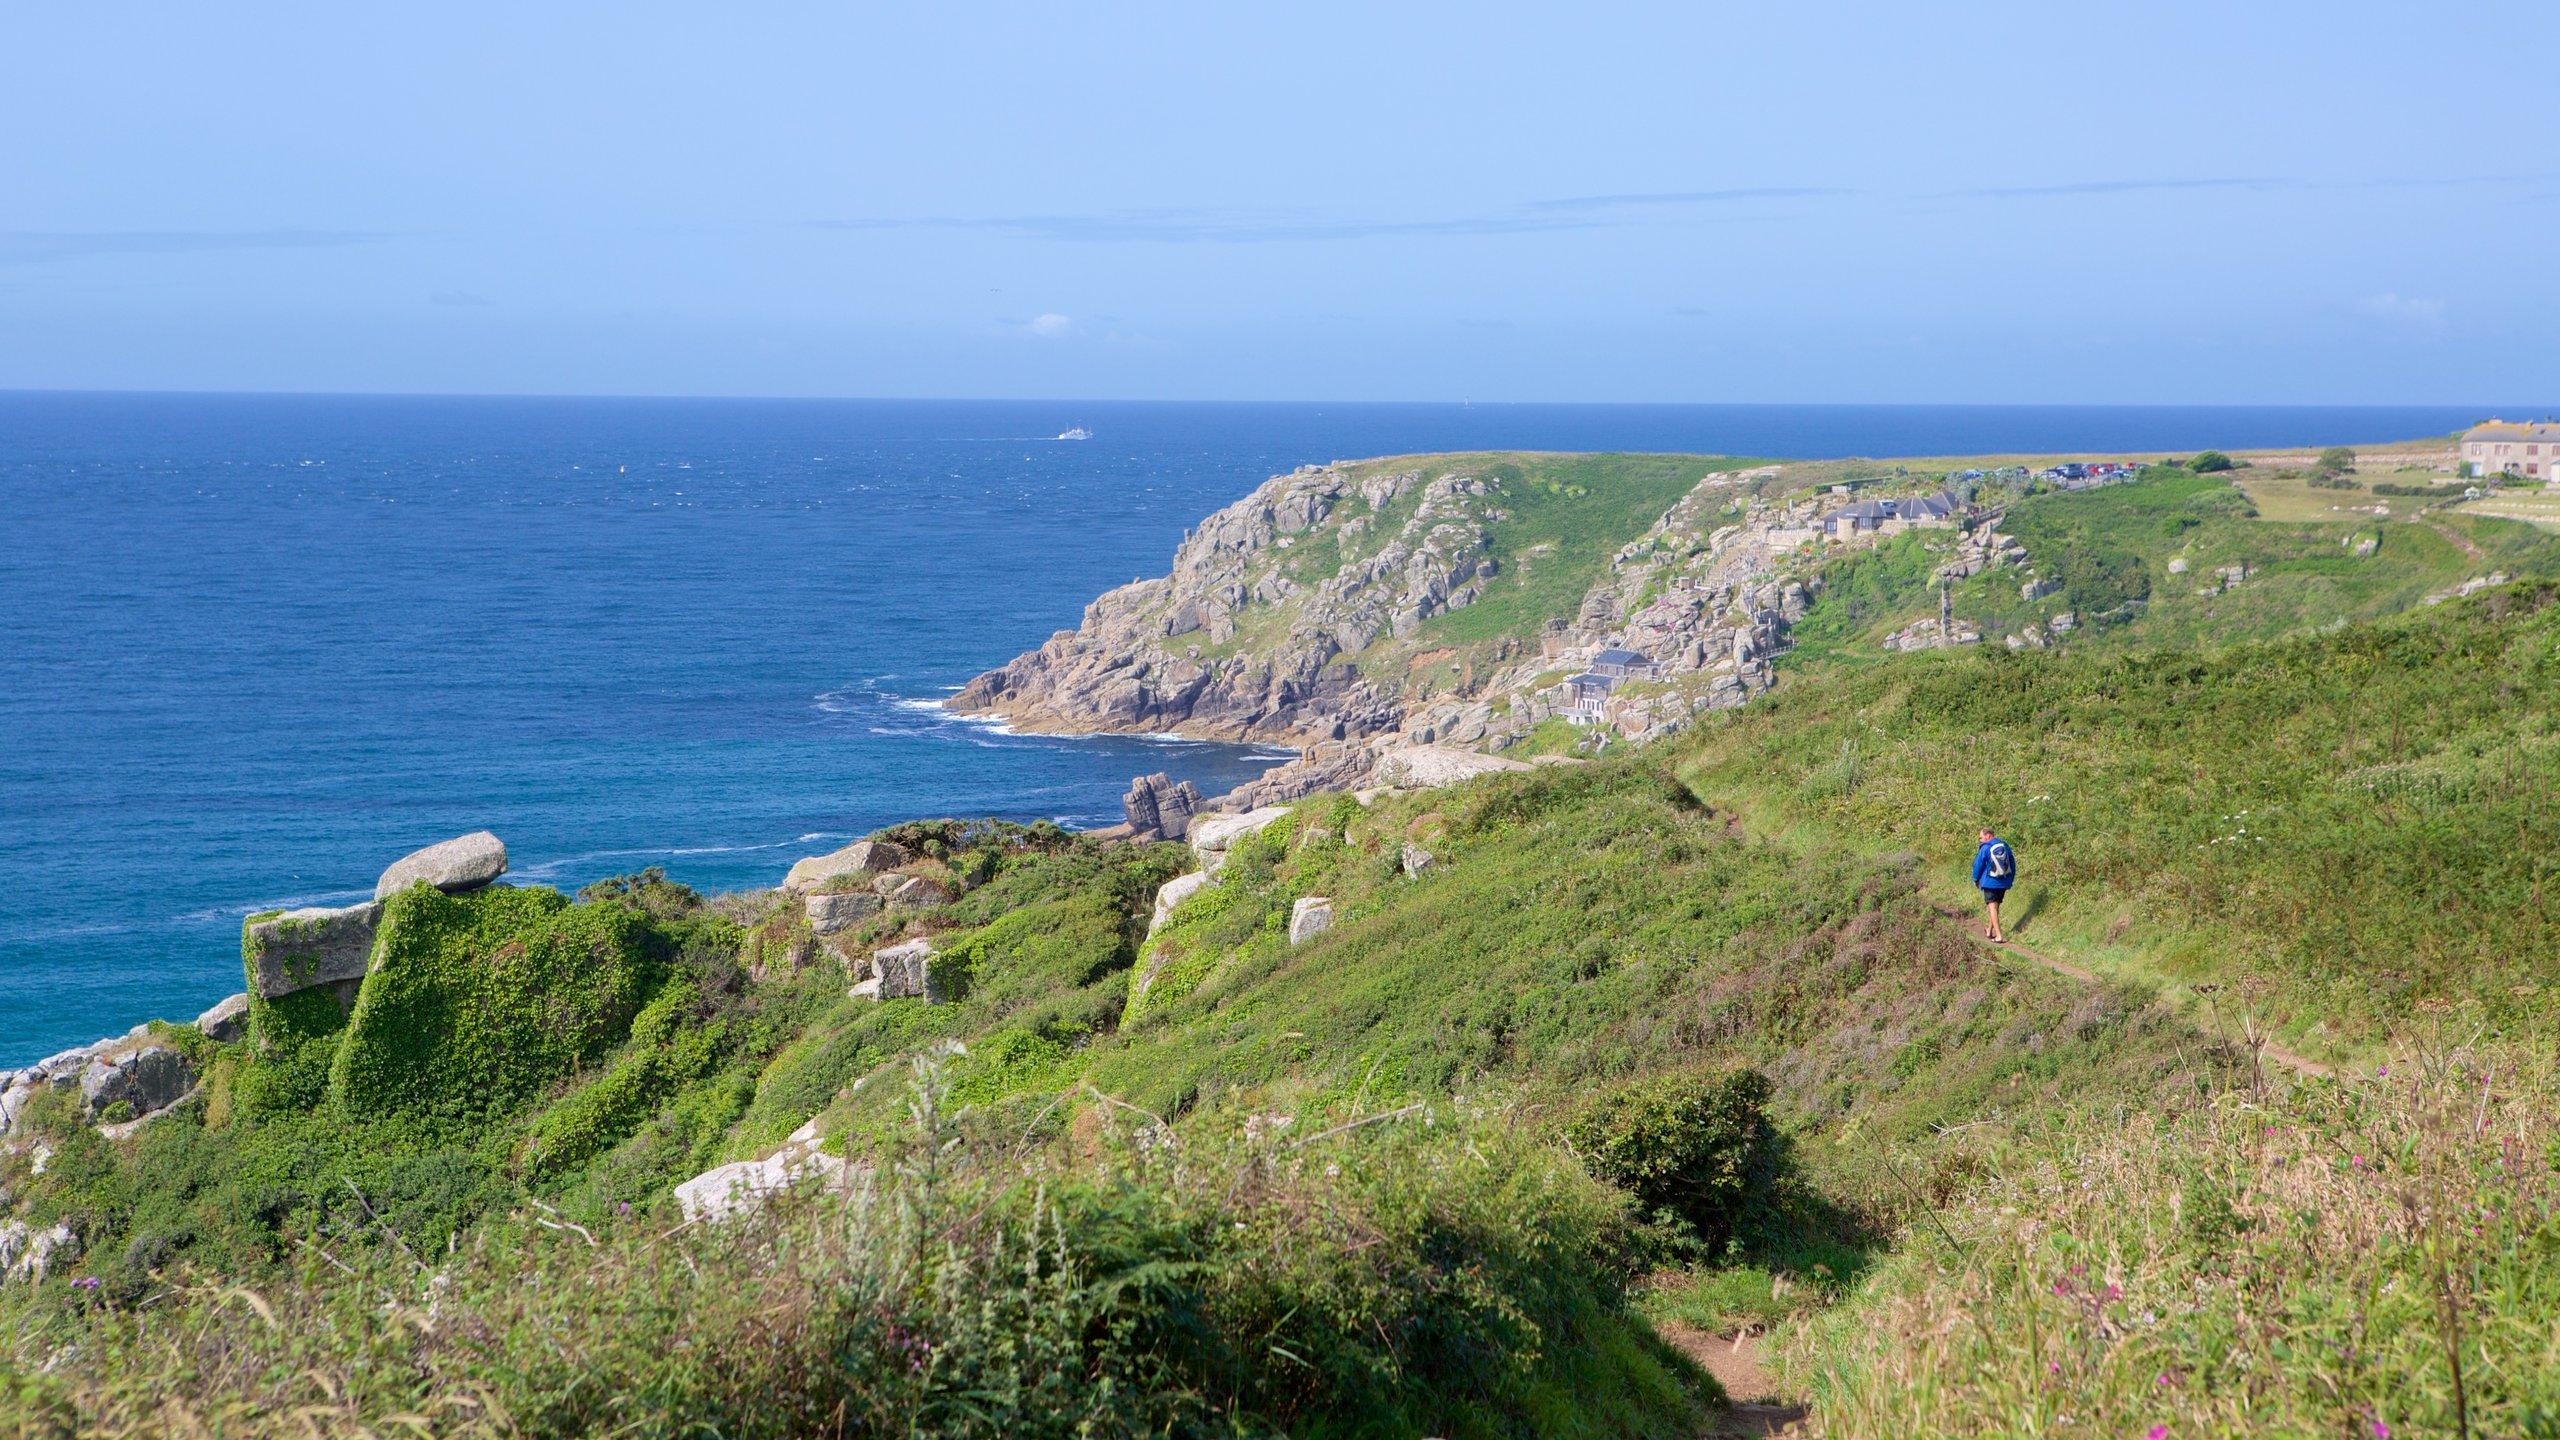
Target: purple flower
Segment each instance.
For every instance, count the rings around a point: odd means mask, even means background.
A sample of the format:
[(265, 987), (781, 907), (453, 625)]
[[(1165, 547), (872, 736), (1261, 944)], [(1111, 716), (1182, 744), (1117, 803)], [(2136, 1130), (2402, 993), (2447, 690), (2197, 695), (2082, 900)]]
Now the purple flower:
[(2155, 1424), (2146, 1433), (2146, 1440), (2166, 1440), (2170, 1433), (2168, 1426), (2164, 1424)]
[(96, 1276), (83, 1276), (71, 1281), (74, 1287), (84, 1290), (93, 1291), (99, 1289), (102, 1281)]
[(2389, 1440), (2391, 1431), (2387, 1423), (2378, 1418), (2371, 1421), (2371, 1431), (2376, 1440)]

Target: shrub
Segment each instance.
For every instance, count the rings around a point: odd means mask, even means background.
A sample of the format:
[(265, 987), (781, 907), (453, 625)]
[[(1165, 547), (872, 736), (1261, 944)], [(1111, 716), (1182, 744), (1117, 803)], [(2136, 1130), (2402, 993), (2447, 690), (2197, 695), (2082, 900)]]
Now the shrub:
[(2188, 462), (2188, 468), (2195, 473), (2201, 474), (2225, 472), (2236, 468), (2236, 462), (2226, 454), (2217, 450), (2208, 450), (2199, 453)]
[(1621, 1086), (1569, 1124), (1567, 1141), (1594, 1175), (1629, 1192), (1643, 1211), (1657, 1223), (1679, 1228), (1713, 1251), (1722, 1251), (1768, 1199), (1777, 1174), (1778, 1147), (1764, 1107), (1772, 1091), (1767, 1078), (1754, 1069), (1720, 1072), (1669, 1072)]

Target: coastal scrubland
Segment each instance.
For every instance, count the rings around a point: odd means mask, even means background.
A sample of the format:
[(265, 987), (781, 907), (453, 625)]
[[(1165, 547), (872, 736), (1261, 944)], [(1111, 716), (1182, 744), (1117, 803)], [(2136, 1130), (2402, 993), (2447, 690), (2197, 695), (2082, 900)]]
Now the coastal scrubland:
[[(2126, 487), (2017, 500), (2007, 520), (2093, 624), (2056, 648), (1877, 655), (1866, 641), (1932, 591), (1928, 534), (1902, 536), (1837, 567), (1781, 686), (1666, 739), (1433, 791), (1311, 797), (1229, 847), (1216, 877), (1149, 931), (1153, 896), (1194, 854), (994, 822), (927, 822), (889, 832), (956, 900), (814, 944), (793, 896), (702, 896), (646, 873), (563, 896), (538, 887), (392, 897), (375, 964), (350, 1010), (318, 991), (261, 1008), (237, 1044), (166, 1026), (208, 1075), (201, 1092), (122, 1140), (47, 1095), (0, 1172), (11, 1218), (76, 1226), (84, 1248), (40, 1286), (0, 1285), (0, 1415), (15, 1434), (1689, 1436), (1711, 1423), (1721, 1392), (1654, 1327), (1766, 1331), (1775, 1390), (1825, 1436), (2560, 1434), (2560, 1081), (2552, 1071), (2551, 797), (2560, 603), (2529, 528), (2430, 512), (2355, 555), (2356, 527), (2265, 519), (2223, 475), (2161, 471)], [(798, 1132), (852, 1163), (851, 1175), (716, 1224), (686, 1221), (670, 1187)], [(2024, 860), (2016, 953), (1974, 938), (1963, 862), (1983, 822), (1998, 823)], [(849, 995), (842, 958), (925, 929), (939, 949), (940, 1003)], [(1607, 527), (1567, 519), (1607, 465), (1560, 485), (1538, 545), (1605, 567)], [(2428, 598), (2493, 566), (2527, 578), (2433, 605)], [(1327, 899), (1333, 927), (1292, 944), (1292, 912)], [(1953, 602), (1991, 607), (1999, 588), (1968, 580)]]

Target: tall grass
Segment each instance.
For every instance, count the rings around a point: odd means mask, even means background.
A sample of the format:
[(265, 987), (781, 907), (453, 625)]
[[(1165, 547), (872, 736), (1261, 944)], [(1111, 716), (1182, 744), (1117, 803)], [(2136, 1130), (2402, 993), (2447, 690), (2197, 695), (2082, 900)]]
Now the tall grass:
[(1988, 1157), (1987, 1179), (1948, 1210), (1907, 1231), (1903, 1251), (1851, 1305), (1802, 1332), (1789, 1351), (1784, 1373), (1815, 1400), (1822, 1435), (1840, 1437), (2019, 1435), (2184, 1436), (2547, 1436), (2560, 1433), (2560, 1091), (2547, 1054), (2425, 1048), (2341, 1082), (2313, 1081), (2275, 1092), (2234, 1091), (2190, 1112), (2099, 1116), (2070, 1139)]
[(422, 1252), (384, 1223), (310, 1238), (289, 1268), (250, 1281), (179, 1272), (131, 1305), (56, 1286), (52, 1301), (0, 1311), (0, 1433), (28, 1436), (407, 1434), (664, 1437), (1229, 1435), (1680, 1436), (1713, 1386), (1652, 1339), (1625, 1304), (1625, 1202), (1563, 1162), (1453, 1110), (1293, 1141), (1185, 1137), (1125, 1110), (1096, 1111), (1071, 1150), (1046, 1152), (970, 1142), (941, 1103), (941, 1077), (924, 1068), (915, 1120), (895, 1161), (836, 1195), (804, 1195), (725, 1226), (674, 1227), (637, 1215), (581, 1226), (538, 1206)]

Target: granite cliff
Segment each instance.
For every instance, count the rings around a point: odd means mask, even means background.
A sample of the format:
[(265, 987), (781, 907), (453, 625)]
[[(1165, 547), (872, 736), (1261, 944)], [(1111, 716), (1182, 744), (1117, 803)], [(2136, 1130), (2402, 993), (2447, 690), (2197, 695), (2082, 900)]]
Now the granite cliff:
[[(1497, 752), (1557, 735), (1566, 717), (1585, 733), (1642, 738), (1674, 730), (1702, 710), (1738, 704), (1772, 684), (1771, 662), (1819, 588), (1812, 567), (1832, 538), (1823, 527), (1845, 498), (1791, 487), (1782, 469), (1692, 456), (1456, 455), (1332, 463), (1274, 478), (1195, 528), (1177, 548), (1169, 574), (1124, 585), (1094, 600), (1077, 627), (971, 682), (950, 704), (1037, 730), (1173, 732), (1196, 737), (1298, 744), (1301, 759), (1213, 804), (1231, 810), (1366, 783), (1384, 754), (1422, 744)], [(1641, 656), (1632, 673), (1609, 673), (1606, 693), (1570, 683), (1615, 650)]]

